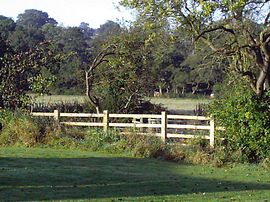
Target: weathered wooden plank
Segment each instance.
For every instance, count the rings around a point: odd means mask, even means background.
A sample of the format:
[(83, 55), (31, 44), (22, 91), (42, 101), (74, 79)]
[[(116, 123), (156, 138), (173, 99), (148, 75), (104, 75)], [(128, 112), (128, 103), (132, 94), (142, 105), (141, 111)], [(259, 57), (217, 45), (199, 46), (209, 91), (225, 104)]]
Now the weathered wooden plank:
[(109, 117), (112, 118), (138, 118), (136, 119), (145, 118), (152, 118), (156, 119), (161, 118), (161, 115), (151, 114), (109, 114)]
[[(193, 138), (198, 137), (197, 135), (185, 134), (176, 134), (168, 133), (167, 129), (178, 129), (209, 130), (209, 135), (202, 136), (202, 138), (209, 139), (211, 146), (214, 146), (214, 135), (215, 129), (220, 130), (224, 130), (224, 128), (218, 127), (215, 128), (214, 121), (207, 117), (201, 116), (177, 115), (169, 115), (165, 112), (163, 112), (159, 115), (155, 114), (109, 114), (107, 111), (102, 114), (82, 113), (59, 113), (56, 109), (53, 113), (33, 112), (32, 115), (35, 116), (41, 116), (54, 117), (57, 121), (61, 117), (76, 117), (81, 118), (85, 117), (94, 118), (103, 118), (101, 122), (95, 123), (97, 122), (60, 122), (60, 124), (75, 126), (103, 127), (105, 132), (109, 127), (134, 128), (160, 128), (159, 133), (151, 133), (151, 135), (161, 137), (164, 141), (167, 138)], [(175, 120), (210, 120), (210, 125), (182, 125), (174, 123), (175, 124), (169, 124), (168, 121), (172, 121)], [(109, 118), (129, 118), (133, 119), (133, 123), (109, 123)], [(145, 133), (141, 132), (144, 130), (138, 130), (137, 134), (145, 135), (149, 135), (149, 131)], [(148, 118), (148, 123), (143, 123), (143, 118)], [(140, 121), (135, 120), (140, 118)]]
[(167, 124), (168, 126), (167, 119), (167, 113), (165, 110), (163, 113), (162, 111), (161, 126), (161, 137), (164, 142), (166, 142), (167, 134)]
[(105, 133), (108, 129), (109, 127), (109, 115), (108, 110), (104, 110), (103, 113), (103, 129)]
[(167, 136), (169, 138), (184, 138), (189, 139), (193, 138), (200, 137), (204, 139), (210, 139), (210, 137), (206, 135), (204, 136), (193, 135), (187, 134), (174, 134), (168, 133)]
[(214, 121), (215, 120), (211, 119), (210, 124), (210, 132), (209, 130), (210, 134), (210, 146), (213, 147), (214, 147), (214, 140), (215, 126)]
[(34, 116), (38, 116), (49, 117), (53, 117), (56, 115), (54, 113), (50, 113), (40, 112), (32, 112), (31, 115)]
[(210, 120), (210, 118), (203, 116), (198, 116), (182, 115), (167, 115), (168, 120), (169, 119), (180, 120)]
[(99, 114), (83, 113), (60, 113), (60, 117), (79, 117), (77, 118), (92, 117), (97, 118), (105, 116), (103, 114)]
[(210, 126), (200, 125), (185, 125), (173, 124), (169, 124), (168, 123), (167, 128), (176, 129), (193, 129), (197, 130), (195, 129), (206, 130), (210, 130), (211, 127)]
[(103, 123), (88, 122), (60, 122), (60, 124), (74, 126), (103, 126)]
[(133, 123), (109, 123), (109, 126), (112, 127), (129, 127), (144, 128), (160, 128), (161, 126), (161, 124), (149, 124)]

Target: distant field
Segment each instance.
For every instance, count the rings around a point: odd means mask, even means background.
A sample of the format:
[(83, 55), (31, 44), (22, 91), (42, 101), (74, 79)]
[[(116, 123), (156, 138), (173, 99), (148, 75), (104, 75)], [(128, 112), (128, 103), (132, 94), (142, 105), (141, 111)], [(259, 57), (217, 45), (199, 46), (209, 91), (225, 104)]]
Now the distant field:
[(211, 101), (208, 99), (198, 99), (180, 98), (161, 98), (151, 97), (153, 98), (149, 98), (152, 103), (157, 104), (163, 104), (169, 110), (194, 110), (198, 104), (207, 104)]
[(87, 98), (85, 97), (87, 96), (77, 95), (53, 95), (51, 96), (47, 95), (43, 95), (45, 96), (41, 96), (35, 97), (35, 102), (38, 103), (46, 104), (49, 103), (57, 103), (66, 102), (71, 103), (73, 102), (84, 103)]
[[(162, 104), (169, 110), (173, 110), (177, 111), (179, 110), (183, 110), (187, 111), (194, 110), (198, 104), (206, 104), (210, 102), (210, 100), (208, 99), (199, 99), (179, 98), (160, 98), (153, 97), (145, 99), (149, 99), (152, 103), (157, 104)], [(69, 102), (67, 103), (74, 102), (83, 103), (87, 99), (86, 96), (74, 95), (54, 95), (50, 96), (46, 95), (44, 96), (40, 96), (35, 99), (36, 104), (37, 103), (41, 103), (45, 104), (50, 103), (54, 103)]]

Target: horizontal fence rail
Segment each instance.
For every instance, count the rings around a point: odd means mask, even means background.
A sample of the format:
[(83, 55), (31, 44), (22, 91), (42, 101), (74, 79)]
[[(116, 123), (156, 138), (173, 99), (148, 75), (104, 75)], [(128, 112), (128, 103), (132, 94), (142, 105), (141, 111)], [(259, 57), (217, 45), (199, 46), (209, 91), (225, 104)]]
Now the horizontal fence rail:
[[(107, 131), (109, 127), (113, 127), (122, 129), (127, 128), (138, 128), (138, 134), (152, 134), (161, 137), (164, 142), (168, 138), (194, 138), (199, 136), (195, 134), (185, 134), (186, 130), (200, 130), (204, 131), (209, 130), (208, 134), (200, 136), (201, 138), (208, 139), (212, 147), (214, 146), (214, 142), (215, 126), (214, 121), (208, 117), (202, 116), (174, 115), (168, 115), (167, 112), (163, 112), (160, 114), (109, 114), (107, 110), (103, 111), (104, 112), (99, 114), (83, 113), (60, 113), (57, 109), (52, 113), (36, 112), (32, 112), (32, 116), (52, 117), (62, 125), (74, 126), (97, 127), (103, 127), (103, 131)], [(77, 118), (81, 120), (77, 121), (70, 120), (65, 121), (69, 118)], [(187, 124), (187, 121), (192, 121), (192, 124)], [(88, 119), (83, 121), (80, 119)]]

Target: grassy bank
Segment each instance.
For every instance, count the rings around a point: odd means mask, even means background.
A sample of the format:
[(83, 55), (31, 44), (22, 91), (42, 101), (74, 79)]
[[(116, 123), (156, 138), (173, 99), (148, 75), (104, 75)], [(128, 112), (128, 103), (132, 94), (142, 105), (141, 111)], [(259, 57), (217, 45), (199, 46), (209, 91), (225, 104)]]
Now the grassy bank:
[(63, 149), (35, 148), (24, 148), (9, 147), (5, 148), (0, 148), (0, 200), (26, 201), (51, 200), (74, 200), (125, 201), (267, 201), (270, 197), (270, 176), (269, 171), (258, 166), (248, 165), (242, 165), (230, 167), (218, 168), (171, 163), (154, 159), (133, 158), (127, 155), (114, 154)]

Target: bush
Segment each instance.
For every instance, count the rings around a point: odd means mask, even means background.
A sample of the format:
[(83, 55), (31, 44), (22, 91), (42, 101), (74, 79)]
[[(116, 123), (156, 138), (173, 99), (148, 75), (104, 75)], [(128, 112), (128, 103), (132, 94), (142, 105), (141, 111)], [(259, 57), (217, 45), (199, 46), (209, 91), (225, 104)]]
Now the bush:
[(60, 141), (61, 137), (62, 131), (58, 123), (55, 122), (52, 118), (46, 117), (32, 117), (25, 111), (17, 111), (13, 112), (5, 110), (0, 111), (0, 123), (1, 127), (0, 134), (0, 145), (3, 146), (20, 145), (24, 145), (28, 147), (35, 146), (41, 144), (54, 145), (56, 141)]
[(1, 111), (0, 120), (2, 127), (0, 135), (0, 145), (4, 146), (18, 144), (22, 144), (26, 146), (31, 146), (35, 145), (38, 141), (39, 137), (39, 129), (37, 125), (33, 122), (29, 116), (27, 116), (21, 112), (17, 112), (13, 113), (8, 111)]
[(160, 138), (149, 134), (150, 135), (140, 135), (135, 132), (130, 132), (123, 136), (125, 140), (127, 149), (128, 149), (132, 152), (133, 156), (144, 157), (157, 157), (158, 154), (164, 149), (164, 145)]
[(36, 124), (39, 130), (38, 141), (37, 143), (50, 145), (54, 145), (54, 142), (60, 139), (60, 138), (63, 133), (63, 132), (58, 122), (57, 122), (51, 117), (31, 117), (33, 122)]
[(264, 158), (269, 157), (270, 153), (270, 113), (269, 109), (270, 97), (270, 91), (266, 92), (264, 96), (260, 97), (256, 96), (253, 91), (246, 87), (247, 85), (240, 83), (231, 88), (227, 92), (225, 88), (223, 91), (225, 94), (211, 103), (209, 107), (209, 112), (214, 118), (217, 121), (218, 125), (224, 127), (225, 131), (222, 135), (225, 140), (225, 145), (226, 151), (229, 155), (236, 154), (241, 154), (241, 157), (237, 159), (242, 161), (257, 162)]
[(159, 137), (150, 136), (152, 135), (147, 136), (139, 135), (134, 132), (132, 132), (125, 134), (121, 134), (116, 130), (111, 130), (104, 132), (101, 130), (92, 129), (87, 131), (85, 138), (81, 142), (83, 148), (90, 149), (94, 151), (98, 150), (102, 150), (118, 152), (126, 152), (130, 153), (134, 156), (143, 157), (155, 157), (158, 152), (162, 149), (163, 145)]
[(117, 142), (118, 142), (120, 138), (119, 134), (115, 131), (114, 130), (110, 130), (106, 132), (100, 129), (88, 129), (85, 136), (81, 143), (82, 143), (82, 147), (85, 148), (90, 149), (94, 151), (99, 150), (106, 150), (107, 147), (107, 149), (112, 145), (113, 145)]

